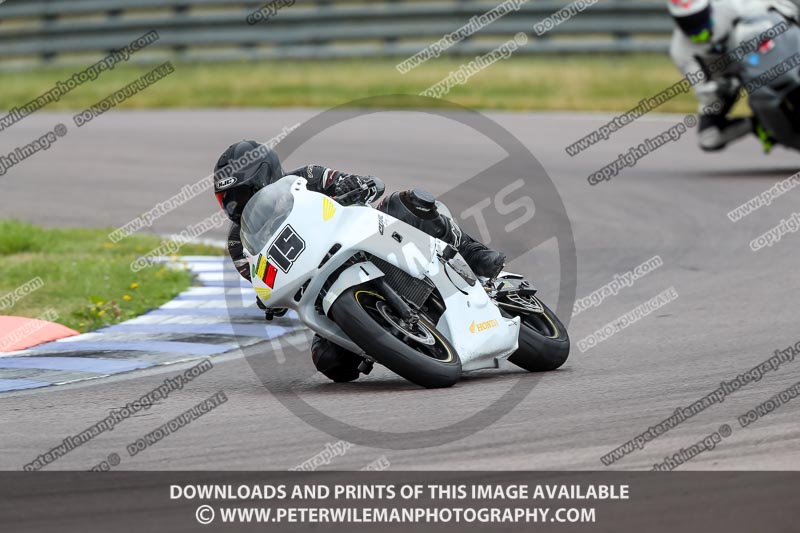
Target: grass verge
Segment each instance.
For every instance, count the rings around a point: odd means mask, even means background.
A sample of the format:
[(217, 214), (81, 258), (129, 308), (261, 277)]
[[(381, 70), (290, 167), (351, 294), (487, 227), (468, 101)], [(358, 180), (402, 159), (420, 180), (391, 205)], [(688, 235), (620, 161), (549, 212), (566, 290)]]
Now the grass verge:
[[(418, 94), (460, 68), (470, 58), (442, 58), (430, 61), (406, 74), (401, 74), (394, 68), (401, 57), (369, 60), (277, 61), (202, 64), (174, 63), (176, 72), (121, 104), (122, 108), (330, 107), (368, 96), (392, 94)], [(624, 111), (636, 105), (641, 99), (652, 96), (681, 79), (667, 56), (652, 54), (613, 56), (514, 57), (494, 64), (469, 79), (466, 84), (453, 88), (446, 98), (463, 105), (479, 109)], [(77, 88), (57, 102), (48, 105), (47, 109), (85, 109), (131, 82), (151, 68), (147, 66), (121, 65), (92, 81)], [(50, 89), (59, 80), (65, 80), (78, 69), (60, 68), (14, 73), (0, 94), (0, 109), (9, 109), (27, 102)], [(662, 112), (695, 112), (696, 102), (691, 94), (683, 94), (658, 108)]]
[[(0, 309), (0, 314), (38, 318), (48, 309), (53, 309), (59, 314), (58, 322), (81, 332), (85, 332), (133, 318), (170, 300), (190, 286), (192, 278), (188, 271), (156, 265), (134, 273), (130, 267), (131, 262), (158, 246), (162, 239), (151, 235), (133, 235), (115, 244), (108, 240), (109, 229), (46, 229), (23, 222), (0, 220), (0, 299), (36, 277), (42, 278), (43, 286), (23, 297), (9, 308)], [(188, 244), (181, 249), (181, 253), (187, 255), (221, 255), (223, 250), (207, 246)], [(10, 302), (8, 297), (0, 302)]]

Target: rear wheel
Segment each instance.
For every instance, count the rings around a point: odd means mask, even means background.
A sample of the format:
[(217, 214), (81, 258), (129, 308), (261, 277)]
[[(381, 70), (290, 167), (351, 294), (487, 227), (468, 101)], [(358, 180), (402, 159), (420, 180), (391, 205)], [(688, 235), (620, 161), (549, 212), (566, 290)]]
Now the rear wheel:
[[(528, 371), (535, 372), (555, 370), (564, 364), (568, 358), (570, 347), (570, 341), (566, 329), (555, 314), (545, 305), (537, 300), (537, 304), (541, 304), (542, 312), (520, 313), (521, 323), (518, 350), (508, 358), (510, 362)], [(502, 309), (503, 315), (512, 316), (508, 310)]]
[(420, 316), (416, 322), (408, 322), (401, 319), (378, 292), (363, 286), (349, 289), (340, 295), (330, 309), (331, 318), (347, 335), (373, 359), (409, 381), (427, 388), (449, 387), (457, 382), (461, 375), (461, 363), (458, 355), (452, 346), (427, 318)]

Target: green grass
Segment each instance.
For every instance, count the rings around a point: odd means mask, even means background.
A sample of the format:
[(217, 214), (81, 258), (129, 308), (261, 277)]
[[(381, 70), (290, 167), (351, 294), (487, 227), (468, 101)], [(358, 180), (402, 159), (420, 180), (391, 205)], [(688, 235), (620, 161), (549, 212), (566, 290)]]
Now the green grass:
[[(459, 68), (468, 58), (440, 58), (428, 62), (404, 75), (395, 70), (396, 59), (313, 61), (268, 61), (227, 64), (191, 64), (175, 63), (175, 72), (122, 104), (124, 108), (281, 107), (330, 107), (368, 96), (392, 94), (418, 94)], [(463, 105), (479, 109), (624, 111), (678, 81), (679, 74), (666, 55), (642, 54), (629, 56), (514, 57), (496, 63), (469, 79), (465, 85), (455, 87), (445, 98)], [(134, 80), (153, 67), (122, 65), (104, 73), (95, 81), (84, 84), (46, 108), (80, 110), (93, 104)], [(0, 110), (26, 103), (79, 69), (60, 68), (7, 74), (0, 97)], [(694, 112), (697, 104), (691, 94), (684, 94), (660, 107), (659, 112)], [(409, 105), (398, 100), (397, 106)]]
[[(89, 331), (135, 317), (168, 301), (190, 286), (193, 278), (188, 271), (156, 265), (134, 273), (130, 267), (131, 262), (155, 248), (162, 242), (160, 238), (150, 235), (133, 235), (115, 244), (108, 241), (108, 229), (47, 229), (16, 221), (0, 220), (0, 298), (38, 276), (45, 283), (42, 287), (24, 297), (9, 309), (0, 310), (0, 314), (30, 317), (38, 317), (51, 308), (59, 314), (58, 322), (81, 332)], [(187, 255), (221, 255), (224, 251), (212, 247), (188, 244), (179, 253)]]

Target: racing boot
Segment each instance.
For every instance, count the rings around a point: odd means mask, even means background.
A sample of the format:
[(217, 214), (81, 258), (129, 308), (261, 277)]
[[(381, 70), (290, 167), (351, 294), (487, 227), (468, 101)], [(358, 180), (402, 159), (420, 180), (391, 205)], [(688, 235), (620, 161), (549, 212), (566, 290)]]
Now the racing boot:
[(288, 311), (288, 308), (269, 308), (263, 304), (259, 298), (256, 298), (257, 305), (261, 310), (265, 312), (265, 321), (271, 321), (275, 318), (279, 318), (285, 316)]
[(405, 191), (393, 193), (382, 201), (378, 209), (456, 247), (459, 252), (476, 275), (493, 279), (499, 274), (504, 266), (506, 258), (505, 254), (491, 249), (472, 238), (461, 230), (444, 204), (435, 200), (435, 196), (419, 188)]
[(275, 318), (280, 318), (286, 315), (288, 311), (288, 308), (267, 308), (265, 311), (265, 321), (271, 321)]
[(701, 115), (700, 119), (698, 135), (699, 145), (702, 150), (708, 152), (720, 151), (730, 143), (745, 136), (753, 131), (753, 126), (749, 118), (741, 118), (730, 120), (723, 116)]
[(498, 251), (492, 250), (485, 245), (473, 239), (468, 235), (462, 232), (461, 242), (456, 246), (459, 252), (476, 275), (488, 278), (496, 278), (505, 266), (506, 255)]

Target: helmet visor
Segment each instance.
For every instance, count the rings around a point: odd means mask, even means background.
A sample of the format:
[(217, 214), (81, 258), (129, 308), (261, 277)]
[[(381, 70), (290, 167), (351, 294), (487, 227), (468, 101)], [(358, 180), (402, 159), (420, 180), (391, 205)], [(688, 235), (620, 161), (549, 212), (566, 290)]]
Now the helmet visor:
[(238, 222), (247, 203), (260, 188), (250, 184), (243, 184), (239, 186), (223, 192), (217, 193), (217, 197), (222, 208), (231, 220)]
[(676, 22), (684, 34), (688, 36), (692, 42), (701, 43), (710, 41), (712, 34), (712, 27), (711, 8), (710, 5), (697, 13), (683, 17), (676, 18)]

